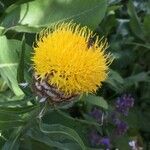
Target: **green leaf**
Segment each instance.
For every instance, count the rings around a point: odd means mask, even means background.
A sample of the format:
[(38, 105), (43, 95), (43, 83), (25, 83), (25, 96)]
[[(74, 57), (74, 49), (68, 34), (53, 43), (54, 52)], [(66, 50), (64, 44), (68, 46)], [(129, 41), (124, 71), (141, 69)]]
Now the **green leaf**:
[(24, 66), (25, 68), (24, 63), (25, 49), (25, 35), (23, 35), (22, 42), (21, 51), (19, 63), (17, 70), (17, 81), (20, 83), (24, 83), (25, 82), (24, 77)]
[(40, 131), (35, 129), (31, 129), (27, 134), (29, 137), (37, 141), (47, 145), (47, 146), (60, 149), (61, 150), (69, 150), (69, 145), (67, 145), (67, 144), (63, 142), (64, 143), (59, 142), (59, 140), (57, 141), (52, 140), (52, 137), (47, 136), (47, 134), (44, 134)]
[[(6, 14), (8, 14), (3, 20), (2, 24), (4, 27), (8, 27), (20, 24), (25, 25), (29, 25), (30, 27), (34, 26), (38, 27), (45, 26), (49, 26), (60, 21), (65, 21), (74, 20), (74, 21), (82, 24), (83, 25), (87, 25), (94, 28), (98, 25), (103, 18), (105, 14), (107, 7), (107, 1), (105, 0), (77, 0), (73, 1), (71, 0), (65, 1), (67, 0), (55, 0), (57, 1), (49, 0), (45, 0), (41, 2), (41, 0), (35, 0), (35, 1), (27, 3), (21, 5), (15, 9), (13, 9)], [(12, 25), (10, 25), (10, 21), (11, 22), (15, 23)]]
[(111, 89), (116, 91), (117, 92), (121, 92), (123, 89), (124, 80), (118, 72), (111, 69), (110, 70), (109, 75), (107, 80), (104, 82), (108, 83), (108, 84), (111, 88)]
[(18, 101), (18, 97), (14, 96), (13, 98), (11, 95), (6, 95), (0, 94), (0, 107), (14, 107), (14, 109), (17, 105), (18, 107), (22, 105), (24, 106), (28, 105), (26, 104), (28, 103), (32, 104), (29, 102), (33, 101), (34, 98), (33, 97), (29, 98), (25, 97), (24, 99), (19, 99)]
[(123, 78), (121, 77), (119, 73), (111, 69), (110, 70), (109, 75), (109, 79), (112, 79), (121, 84), (125, 83), (124, 82)]
[[(17, 70), (19, 59), (18, 53), (20, 53), (21, 49), (22, 42), (17, 40), (10, 40), (5, 37), (7, 36), (1, 36), (0, 39), (0, 46), (1, 44), (0, 53), (0, 74), (9, 87), (10, 88), (11, 88), (13, 92), (14, 92), (16, 96), (20, 97), (20, 99), (25, 95), (18, 85), (17, 76)], [(30, 59), (31, 47), (30, 47), (26, 44), (24, 49), (26, 49), (26, 61), (29, 61)]]
[(119, 149), (124, 150), (130, 150), (129, 143), (128, 145), (129, 141), (129, 137), (127, 136), (121, 136), (117, 139), (113, 139), (115, 140), (116, 147)]
[(93, 105), (104, 108), (104, 109), (108, 109), (108, 105), (106, 100), (102, 97), (91, 95), (86, 95), (88, 96), (84, 96), (80, 99), (83, 100), (84, 102), (84, 100), (88, 103), (92, 105)]
[(90, 122), (86, 120), (75, 118), (72, 117), (68, 114), (58, 109), (56, 109), (56, 110), (59, 115), (60, 116), (65, 119), (68, 119), (69, 122), (72, 122), (70, 121), (82, 124), (83, 127), (83, 125), (90, 126), (101, 127), (101, 125), (99, 123), (91, 121)]
[(6, 90), (8, 86), (7, 87), (6, 81), (4, 81), (1, 77), (0, 80), (0, 92), (2, 92)]
[(4, 30), (5, 30), (5, 28), (0, 26), (0, 35), (2, 35)]
[(4, 112), (0, 111), (0, 121), (10, 121), (21, 120), (21, 117), (18, 115), (11, 114), (10, 112), (5, 112), (7, 111)]
[(131, 29), (135, 35), (141, 39), (141, 40), (145, 40), (144, 36), (144, 32), (142, 26), (138, 17), (136, 13), (135, 8), (133, 4), (133, 1), (131, 0), (129, 0), (128, 7), (128, 12), (131, 18), (130, 21), (130, 25)]
[(85, 148), (84, 144), (82, 140), (75, 130), (72, 129), (68, 127), (58, 124), (54, 124), (50, 125), (42, 123), (40, 123), (40, 129), (43, 133), (51, 135), (49, 134), (57, 134), (66, 136), (68, 138), (77, 142), (83, 150), (85, 150)]
[(18, 140), (22, 130), (22, 127), (18, 127), (20, 128), (15, 129), (12, 133), (10, 137), (2, 148), (2, 150), (19, 150), (19, 140)]
[(26, 25), (23, 25), (19, 24), (21, 25), (17, 25), (7, 28), (8, 29), (3, 29), (4, 32), (2, 32), (3, 34), (9, 31), (23, 32), (28, 33), (33, 33), (40, 32), (44, 27), (31, 26), (24, 24)]
[(78, 133), (85, 145), (89, 145), (89, 141), (87, 137), (88, 136), (86, 136), (89, 131), (89, 128), (101, 128), (101, 125), (98, 123), (94, 121), (96, 120), (90, 121), (84, 119), (74, 118), (69, 115), (69, 114), (64, 112), (64, 109), (63, 111), (56, 109), (53, 111), (51, 111), (44, 116), (43, 118), (43, 122), (49, 124), (60, 124), (68, 127), (73, 129)]
[[(150, 50), (150, 44), (148, 43), (144, 44), (133, 42), (128, 42), (125, 44), (130, 45), (139, 46)], [(145, 32), (147, 32), (146, 30)], [(149, 37), (149, 34), (148, 35)], [(140, 49), (139, 48), (139, 50), (140, 50)]]
[(14, 21), (15, 17), (17, 17), (12, 15), (15, 15), (10, 13), (13, 11), (21, 5), (21, 4), (26, 3), (30, 1), (34, 1), (32, 0), (18, 0), (18, 1), (14, 3), (10, 2), (10, 0), (8, 1), (5, 0), (3, 5), (6, 6), (4, 5), (9, 5), (9, 2), (13, 4), (11, 5), (7, 8), (2, 16), (1, 15), (0, 22), (8, 15), (9, 17), (8, 21), (7, 19), (8, 22), (6, 23), (10, 24), (9, 20), (10, 18), (13, 19), (14, 22), (15, 20)]
[(137, 108), (135, 107), (136, 108), (132, 108), (132, 111), (131, 109), (128, 115), (129, 116), (125, 118), (125, 119), (129, 125), (130, 128), (128, 129), (130, 130), (131, 127), (133, 131), (134, 130), (135, 130), (139, 129), (140, 125), (138, 113), (139, 113)]
[(137, 83), (142, 82), (150, 82), (150, 77), (149, 76), (150, 72), (142, 72), (140, 73), (135, 75), (131, 75), (131, 76), (125, 79), (125, 86), (130, 86)]
[(0, 114), (2, 112), (6, 113), (15, 114), (21, 114), (28, 113), (35, 109), (39, 108), (39, 106), (33, 106), (19, 107), (11, 107), (13, 108), (9, 107), (0, 106)]
[[(149, 40), (150, 43), (150, 14), (148, 14), (144, 17), (144, 22), (143, 25), (144, 25), (144, 31), (147, 39)], [(150, 46), (149, 46), (150, 47)], [(149, 48), (150, 49), (150, 48)]]
[(7, 130), (13, 128), (19, 127), (24, 125), (26, 123), (24, 121), (20, 120), (9, 121), (5, 121), (1, 120), (0, 123), (0, 130)]
[(149, 109), (142, 112), (141, 110), (138, 110), (137, 114), (138, 112), (138, 117), (140, 124), (139, 125), (141, 130), (147, 132), (147, 133), (150, 132), (150, 127), (149, 129), (150, 123), (150, 110)]
[(12, 128), (24, 125), (25, 123), (25, 122), (22, 118), (22, 117), (16, 114), (13, 114), (7, 111), (4, 112), (0, 111), (0, 130)]
[(7, 83), (8, 86), (13, 90), (17, 97), (18, 96), (23, 96), (24, 94), (20, 88), (19, 89), (18, 83), (16, 78), (18, 62), (18, 58), (16, 50), (17, 48), (17, 43), (10, 43), (8, 39), (4, 36), (1, 36), (0, 39), (0, 46), (1, 44), (0, 53), (0, 73), (2, 77)]

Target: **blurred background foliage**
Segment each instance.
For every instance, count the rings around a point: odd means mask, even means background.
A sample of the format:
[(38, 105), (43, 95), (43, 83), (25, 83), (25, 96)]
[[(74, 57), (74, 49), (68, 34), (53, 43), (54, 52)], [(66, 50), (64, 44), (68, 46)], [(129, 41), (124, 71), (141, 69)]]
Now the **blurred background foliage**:
[[(91, 119), (88, 115), (92, 107), (96, 106), (101, 110), (106, 113), (110, 111), (114, 107), (114, 103), (117, 97), (125, 93), (132, 94), (135, 100), (134, 106), (126, 119), (129, 126), (128, 133), (120, 138), (115, 139), (112, 147), (124, 150), (130, 149), (128, 141), (135, 138), (143, 149), (150, 149), (150, 100), (150, 37), (150, 0), (42, 0), (0, 0), (0, 146), (2, 150), (15, 150), (19, 149), (24, 150), (39, 149), (43, 150), (52, 149), (72, 150), (83, 149), (100, 149), (98, 148), (92, 148), (87, 135), (90, 129), (94, 128), (105, 134), (110, 134), (108, 131), (111, 126), (104, 126)], [(30, 70), (31, 64), (30, 58), (32, 54), (32, 45), (35, 39), (35, 35), (44, 28), (51, 26), (59, 21), (70, 21), (70, 20), (87, 26), (100, 36), (107, 37), (109, 44), (108, 51), (112, 52), (115, 58), (110, 71), (109, 76), (102, 88), (97, 91), (97, 96), (83, 96), (80, 101), (62, 106), (56, 106), (48, 109), (45, 104), (41, 105), (37, 102), (35, 97), (30, 88), (30, 84), (32, 81), (32, 75)], [(41, 121), (39, 112), (47, 110), (46, 114)]]

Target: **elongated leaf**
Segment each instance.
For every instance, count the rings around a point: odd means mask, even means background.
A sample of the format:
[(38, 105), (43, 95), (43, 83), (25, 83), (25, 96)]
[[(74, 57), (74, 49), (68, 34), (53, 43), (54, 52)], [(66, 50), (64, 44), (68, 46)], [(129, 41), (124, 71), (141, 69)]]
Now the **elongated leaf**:
[(7, 111), (3, 112), (0, 111), (0, 121), (10, 121), (21, 120), (21, 117), (18, 115), (11, 114), (10, 112), (5, 112)]
[(17, 81), (20, 83), (24, 83), (25, 82), (24, 77), (24, 66), (25, 68), (24, 64), (25, 50), (25, 36), (24, 34), (22, 40), (21, 51), (20, 58), (17, 71)]
[(84, 100), (88, 103), (92, 105), (93, 105), (104, 108), (104, 109), (108, 109), (108, 105), (105, 99), (102, 97), (92, 95), (89, 95), (85, 96), (81, 99)]
[(13, 114), (7, 111), (4, 112), (0, 111), (0, 130), (12, 128), (20, 126), (25, 124), (25, 122), (22, 118), (22, 117), (16, 114)]
[(14, 108), (8, 107), (0, 106), (0, 114), (1, 112), (5, 113), (16, 114), (20, 114), (27, 113), (39, 107), (37, 106), (33, 106), (19, 107), (12, 107)]
[(48, 134), (58, 134), (62, 135), (61, 134), (66, 136), (68, 138), (73, 140), (77, 142), (83, 150), (85, 150), (85, 148), (84, 144), (82, 140), (75, 130), (72, 129), (68, 127), (58, 124), (54, 124), (50, 125), (42, 123), (40, 123), (40, 129), (43, 133)]
[[(150, 50), (150, 44), (148, 43), (144, 44), (133, 42), (130, 42), (126, 43), (126, 44), (138, 46), (146, 48)], [(148, 38), (148, 40), (149, 40), (149, 39)], [(139, 48), (139, 50), (140, 50), (140, 49)]]
[[(90, 121), (83, 119), (74, 118), (72, 117), (68, 114), (63, 111), (59, 110), (54, 110), (56, 111), (53, 111), (49, 113), (44, 116), (43, 121), (48, 124), (60, 124), (64, 126), (66, 126), (74, 130), (78, 133), (85, 145), (86, 145), (90, 142), (89, 141), (86, 135), (87, 135), (89, 128), (101, 128), (101, 125), (95, 122), (95, 120)], [(59, 134), (56, 135), (59, 137)], [(50, 137), (52, 136), (51, 134)]]
[(26, 98), (26, 100), (24, 99), (20, 100), (19, 101), (17, 96), (17, 98), (15, 97), (11, 98), (13, 99), (8, 98), (7, 100), (7, 97), (0, 94), (0, 107), (14, 107), (22, 105), (26, 105), (28, 101), (29, 103), (32, 99), (33, 101), (33, 98)]
[(2, 92), (6, 90), (8, 86), (7, 87), (6, 81), (4, 81), (1, 77), (0, 80), (0, 92)]
[(3, 31), (5, 30), (6, 31), (1, 33), (5, 33), (9, 31), (23, 32), (29, 33), (33, 33), (40, 32), (44, 27), (31, 26), (24, 24), (26, 25), (18, 25), (10, 27), (6, 29), (3, 28), (2, 32)]
[[(150, 14), (149, 14), (145, 16), (144, 21), (144, 31), (147, 39), (150, 43)], [(149, 48), (150, 50), (150, 45)]]
[(0, 130), (5, 130), (3, 129), (7, 130), (13, 128), (20, 127), (18, 126), (23, 126), (25, 123), (26, 122), (22, 120), (19, 116), (12, 115), (8, 116), (10, 115), (5, 113), (0, 113)]
[(0, 73), (3, 79), (7, 82), (8, 86), (12, 89), (17, 96), (22, 96), (24, 95), (20, 88), (19, 87), (17, 82), (16, 77), (18, 62), (17, 54), (15, 49), (16, 49), (15, 45), (10, 44), (6, 37), (5, 36), (1, 36), (0, 39), (0, 46), (1, 44), (0, 53)]
[[(15, 40), (9, 40), (5, 37), (7, 36), (1, 36), (0, 39), (0, 46), (1, 44), (0, 53), (0, 74), (4, 80), (5, 80), (7, 84), (12, 90), (15, 94), (16, 96), (20, 97), (20, 100), (24, 95), (24, 94), (20, 88), (19, 88), (17, 80), (17, 69), (19, 60), (18, 53), (21, 49), (21, 41)], [(25, 48), (28, 51), (26, 52), (28, 56), (30, 55), (30, 51), (31, 49), (27, 44)], [(30, 59), (29, 57), (28, 59)]]
[(18, 150), (19, 148), (19, 143), (18, 139), (21, 133), (22, 129), (22, 127), (18, 127), (20, 128), (15, 129), (12, 133), (10, 137), (2, 148), (2, 150)]
[(6, 130), (14, 128), (21, 126), (22, 126), (26, 123), (25, 122), (21, 120), (17, 120), (11, 121), (13, 120), (9, 121), (5, 121), (1, 120), (0, 123), (0, 130)]
[(5, 28), (0, 26), (0, 35), (2, 35)]
[(113, 89), (111, 90), (115, 90), (117, 92), (121, 92), (123, 88), (124, 80), (120, 75), (119, 73), (111, 69), (110, 70), (108, 78), (105, 82), (109, 84), (108, 85)]
[(143, 29), (141, 25), (140, 21), (137, 15), (134, 7), (133, 2), (132, 0), (129, 0), (128, 7), (128, 12), (131, 18), (130, 22), (130, 26), (134, 34), (138, 37), (143, 40), (146, 40), (144, 38)]
[(95, 122), (90, 122), (86, 120), (75, 118), (72, 117), (68, 114), (60, 110), (57, 110), (57, 112), (60, 116), (61, 114), (61, 117), (65, 118), (63, 119), (68, 119), (68, 121), (72, 121), (80, 123), (83, 125), (86, 125), (100, 127), (101, 125), (99, 123)]
[(125, 84), (128, 86), (141, 82), (150, 82), (150, 77), (149, 76), (150, 72), (141, 72), (141, 73), (134, 75), (131, 76), (125, 79)]
[(13, 27), (15, 25), (19, 22), (23, 25), (27, 24), (32, 27), (33, 26), (41, 27), (42, 26), (48, 26), (59, 21), (74, 20), (84, 25), (87, 25), (95, 28), (103, 18), (107, 8), (107, 1), (105, 0), (77, 0), (73, 1), (71, 0), (65, 1), (67, 0), (54, 0), (56, 1), (50, 0), (44, 0), (41, 4), (41, 0), (35, 0), (35, 1), (27, 3), (26, 3), (15, 9), (10, 10), (8, 11), (7, 9), (8, 14), (3, 20), (2, 25), (6, 27), (8, 27), (12, 26), (12, 25), (9, 24), (13, 21)]
[(52, 140), (52, 138), (51, 138), (45, 134), (44, 134), (38, 130), (32, 129), (31, 128), (30, 132), (27, 133), (28, 136), (35, 140), (45, 144), (48, 146), (60, 149), (61, 150), (69, 150), (68, 147), (69, 146), (65, 144), (67, 143), (61, 143), (57, 141)]

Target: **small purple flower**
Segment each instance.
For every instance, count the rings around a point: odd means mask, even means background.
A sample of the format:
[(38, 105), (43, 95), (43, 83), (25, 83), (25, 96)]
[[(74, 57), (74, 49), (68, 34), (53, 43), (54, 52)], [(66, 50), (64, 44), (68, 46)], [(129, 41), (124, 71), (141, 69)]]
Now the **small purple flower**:
[(102, 118), (103, 112), (99, 109), (95, 107), (94, 107), (90, 113), (91, 116), (98, 122), (102, 122)]
[(101, 136), (96, 130), (92, 130), (89, 135), (88, 137), (90, 142), (91, 146), (95, 147), (99, 147), (104, 146), (108, 149), (110, 148), (110, 139), (107, 137), (101, 137)]
[(89, 135), (88, 138), (89, 136), (89, 140), (92, 146), (95, 147), (100, 145), (100, 142), (101, 138), (97, 131), (96, 130), (92, 130)]
[(126, 95), (126, 94), (122, 96), (117, 99), (116, 104), (116, 110), (126, 116), (127, 116), (130, 108), (133, 107), (134, 103), (134, 98), (130, 96), (132, 95)]
[(128, 129), (128, 124), (125, 122), (120, 120), (116, 125), (116, 131), (117, 135), (122, 135), (126, 133)]
[(110, 139), (107, 137), (105, 137), (101, 139), (100, 143), (103, 145), (108, 149), (110, 148)]

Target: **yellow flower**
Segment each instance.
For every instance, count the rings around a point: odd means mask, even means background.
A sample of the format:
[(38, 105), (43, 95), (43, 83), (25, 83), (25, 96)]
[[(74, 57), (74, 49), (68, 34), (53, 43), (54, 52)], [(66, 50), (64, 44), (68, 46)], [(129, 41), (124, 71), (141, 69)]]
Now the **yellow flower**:
[(106, 41), (103, 42), (96, 37), (95, 43), (91, 42), (91, 38), (95, 35), (86, 27), (82, 27), (74, 23), (70, 22), (66, 23), (58, 24), (53, 27), (53, 32), (49, 29), (42, 31), (39, 35), (39, 39), (36, 40), (36, 46), (34, 46), (33, 63), (36, 74), (38, 75), (40, 79), (48, 78), (48, 84), (55, 86), (58, 90), (62, 91), (65, 95), (78, 94), (87, 93), (91, 93), (96, 91), (98, 87), (100, 87), (102, 83), (107, 77), (108, 71), (108, 67), (112, 59), (110, 59), (110, 54), (105, 54), (105, 50), (108, 46)]

